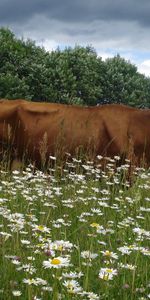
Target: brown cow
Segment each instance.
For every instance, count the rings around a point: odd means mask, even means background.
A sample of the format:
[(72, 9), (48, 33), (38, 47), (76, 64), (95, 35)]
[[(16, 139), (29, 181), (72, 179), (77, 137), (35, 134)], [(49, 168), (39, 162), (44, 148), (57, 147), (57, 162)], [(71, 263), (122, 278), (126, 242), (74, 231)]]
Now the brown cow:
[(9, 141), (7, 134), (2, 132), (2, 128), (7, 127), (6, 132), (10, 127), (12, 132), (11, 138), (12, 150), (12, 158), (23, 160), (25, 156), (39, 167), (43, 164), (47, 164), (50, 154), (64, 159), (65, 151), (75, 156), (81, 151), (93, 158), (99, 155), (112, 157), (116, 155), (123, 157), (129, 157), (135, 161), (139, 165), (143, 157), (147, 164), (150, 165), (150, 136), (149, 132), (150, 122), (150, 111), (132, 108), (122, 105), (107, 105), (96, 107), (83, 107), (57, 104), (37, 103), (29, 102), (22, 100), (16, 100), (12, 101), (3, 101), (0, 104), (0, 119), (1, 123), (0, 136), (1, 143), (5, 142), (7, 144)]

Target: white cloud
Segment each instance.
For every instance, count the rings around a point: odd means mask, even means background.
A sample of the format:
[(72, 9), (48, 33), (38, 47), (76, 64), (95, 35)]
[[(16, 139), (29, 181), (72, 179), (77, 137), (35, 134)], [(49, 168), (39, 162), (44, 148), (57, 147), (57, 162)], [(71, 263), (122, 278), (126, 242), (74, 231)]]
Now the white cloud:
[(42, 40), (37, 40), (36, 43), (38, 46), (43, 47), (44, 47), (46, 51), (50, 51), (50, 52), (54, 50), (56, 50), (57, 46), (58, 48), (58, 43), (56, 41), (47, 39), (40, 39)]
[(107, 52), (103, 51), (97, 51), (98, 56), (102, 58), (103, 62), (104, 61), (108, 58), (112, 58), (115, 56), (109, 52), (105, 51)]
[(138, 71), (141, 73), (147, 75), (145, 76), (150, 76), (150, 59), (148, 60), (144, 60), (142, 63), (138, 64)]

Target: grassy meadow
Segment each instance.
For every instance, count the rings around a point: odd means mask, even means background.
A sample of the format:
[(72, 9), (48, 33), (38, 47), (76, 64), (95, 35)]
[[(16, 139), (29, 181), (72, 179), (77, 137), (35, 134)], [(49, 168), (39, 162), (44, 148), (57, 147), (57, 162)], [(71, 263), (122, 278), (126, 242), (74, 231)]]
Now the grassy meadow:
[[(103, 172), (99, 166), (95, 167), (91, 161), (81, 162), (80, 160), (74, 159), (66, 164), (63, 169), (58, 167), (55, 158), (51, 156), (52, 166), (47, 174), (35, 169), (31, 165), (21, 172), (14, 171), (10, 174), (4, 170), (0, 170), (0, 274), (0, 300), (7, 300), (19, 299), (26, 300), (56, 300), (60, 299), (67, 300), (74, 299), (133, 300), (137, 299), (141, 300), (150, 299), (150, 219), (149, 215), (150, 209), (150, 171), (140, 168), (133, 170), (134, 178), (131, 186), (125, 178), (129, 167), (128, 161), (120, 167), (115, 166), (119, 158), (108, 159), (107, 169)], [(101, 157), (98, 158), (100, 165)]]

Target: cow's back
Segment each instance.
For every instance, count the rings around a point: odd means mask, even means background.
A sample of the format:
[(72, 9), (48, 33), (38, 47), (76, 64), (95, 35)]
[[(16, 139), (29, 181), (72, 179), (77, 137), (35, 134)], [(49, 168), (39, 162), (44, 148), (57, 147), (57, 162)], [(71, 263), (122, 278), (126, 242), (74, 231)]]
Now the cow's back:
[(21, 121), (22, 127), (22, 136), (24, 136), (24, 145), (28, 148), (30, 153), (32, 152), (35, 157), (39, 152), (40, 145), (45, 142), (47, 147), (47, 152), (54, 155), (63, 152), (68, 152), (74, 155), (80, 147), (84, 151), (88, 150), (94, 153), (97, 153), (99, 148), (99, 143), (103, 144), (104, 134), (103, 120), (101, 118), (100, 112), (95, 108), (84, 108), (76, 106), (72, 106), (56, 104), (42, 104), (36, 103), (32, 104), (24, 103), (19, 108), (19, 117)]
[(48, 154), (59, 155), (68, 152), (75, 156), (79, 148), (86, 152), (93, 153), (93, 157), (99, 154), (112, 157), (115, 155), (126, 156), (129, 148), (129, 128), (133, 115), (138, 110), (121, 105), (108, 105), (97, 107), (84, 107), (58, 104), (54, 103), (49, 104), (45, 103), (35, 103), (21, 102), (19, 106), (19, 117), (21, 125), (21, 129), (20, 133), (22, 137), (22, 143), (19, 148), (28, 149), (28, 153), (34, 158), (39, 157), (40, 147), (45, 146)]

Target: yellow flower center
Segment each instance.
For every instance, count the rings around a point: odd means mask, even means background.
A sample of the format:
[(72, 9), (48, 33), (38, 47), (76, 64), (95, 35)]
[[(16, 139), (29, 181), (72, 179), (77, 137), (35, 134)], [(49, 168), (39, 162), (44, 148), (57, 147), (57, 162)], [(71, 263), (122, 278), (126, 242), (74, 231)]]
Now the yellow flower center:
[(51, 264), (56, 265), (58, 265), (62, 262), (57, 258), (55, 258), (51, 260)]
[(97, 223), (91, 223), (90, 226), (93, 227), (97, 227), (95, 228), (99, 227), (99, 224)]
[(105, 255), (107, 256), (111, 256), (111, 252), (107, 250), (106, 249)]
[(44, 226), (43, 225), (39, 225), (38, 228), (38, 230), (43, 231), (44, 230)]
[(112, 269), (106, 269), (107, 274), (108, 273), (112, 273)]
[(73, 289), (73, 285), (70, 283), (69, 282), (67, 287), (72, 290)]
[(131, 250), (134, 246), (133, 245), (129, 245), (129, 247)]
[(58, 248), (59, 251), (62, 251), (63, 250), (63, 246), (61, 245), (59, 245)]

